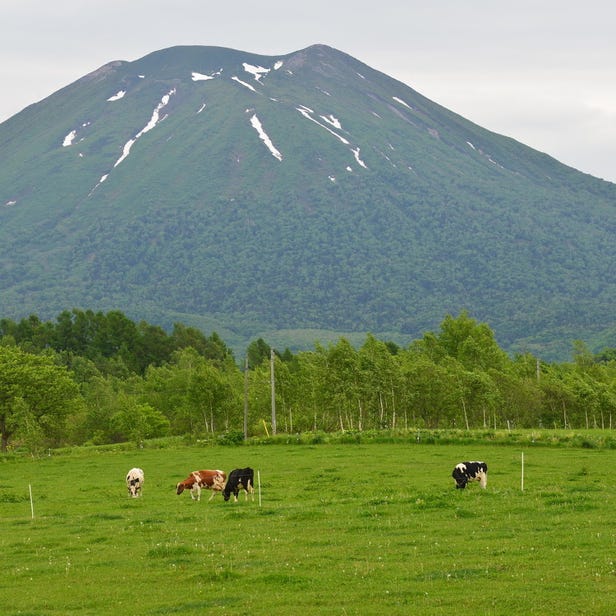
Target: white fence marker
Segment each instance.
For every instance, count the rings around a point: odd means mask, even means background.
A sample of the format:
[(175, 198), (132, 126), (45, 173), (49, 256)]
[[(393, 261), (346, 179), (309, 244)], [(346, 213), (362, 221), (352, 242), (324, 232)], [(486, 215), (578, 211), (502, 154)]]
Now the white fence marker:
[(29, 486), (29, 493), (31, 509), (31, 518), (34, 519), (34, 508), (33, 501), (32, 488), (30, 483)]
[(261, 483), (260, 470), (257, 470), (258, 486), (258, 497), (259, 507), (261, 507)]

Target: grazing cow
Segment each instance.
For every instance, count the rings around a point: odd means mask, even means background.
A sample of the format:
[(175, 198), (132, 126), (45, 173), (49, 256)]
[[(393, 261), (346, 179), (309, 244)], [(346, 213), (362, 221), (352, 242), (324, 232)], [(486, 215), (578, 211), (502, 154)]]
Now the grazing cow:
[(209, 500), (211, 500), (216, 494), (224, 489), (226, 477), (225, 471), (220, 470), (201, 470), (194, 471), (184, 480), (177, 484), (176, 489), (178, 495), (182, 493), (185, 489), (191, 489), (191, 499), (200, 501), (201, 488), (211, 489), (213, 492)]
[(476, 461), (468, 461), (457, 464), (453, 470), (452, 475), (456, 483), (456, 489), (464, 489), (469, 481), (479, 481), (482, 488), (486, 489), (487, 481), (487, 474), (488, 468), (486, 462)]
[(138, 468), (132, 468), (128, 473), (126, 477), (126, 483), (129, 495), (134, 498), (139, 497), (141, 494), (142, 487), (144, 482), (144, 473), (142, 469)]
[(252, 468), (247, 467), (242, 469), (236, 469), (232, 470), (226, 483), (223, 493), (224, 501), (228, 501), (232, 492), (234, 496), (234, 502), (238, 502), (238, 494), (240, 489), (245, 490), (245, 499), (248, 500), (248, 496), (250, 493), (254, 502), (254, 472)]

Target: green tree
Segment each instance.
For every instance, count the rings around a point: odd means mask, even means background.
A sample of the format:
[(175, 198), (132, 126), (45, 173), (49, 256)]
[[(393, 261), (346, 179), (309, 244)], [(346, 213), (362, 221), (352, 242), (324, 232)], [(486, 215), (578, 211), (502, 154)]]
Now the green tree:
[(251, 342), (248, 346), (247, 351), (248, 365), (251, 370), (255, 368), (265, 361), (270, 359), (271, 348), (261, 337), (256, 340)]
[(317, 346), (316, 351), (303, 352), (296, 355), (296, 363), (294, 374), (295, 390), (292, 395), (296, 410), (293, 421), (294, 429), (299, 431), (310, 430), (315, 431), (319, 429), (325, 430), (330, 429), (335, 429), (335, 422), (331, 423), (331, 409), (326, 405), (325, 388), (326, 376), (328, 372), (326, 353), (324, 349)]
[(329, 346), (326, 355), (327, 370), (324, 381), (324, 390), (328, 400), (328, 405), (337, 415), (337, 421), (340, 431), (362, 429), (362, 417), (360, 385), (360, 364), (358, 352), (352, 346), (347, 339), (341, 337), (337, 344)]
[(53, 442), (58, 442), (64, 437), (65, 418), (82, 403), (78, 385), (72, 380), (66, 368), (56, 365), (51, 357), (27, 353), (16, 347), (0, 346), (0, 449), (6, 452), (10, 439), (23, 427), (28, 429), (30, 434), (36, 432), (39, 436), (43, 436)]
[(122, 441), (130, 440), (140, 445), (145, 439), (163, 436), (167, 434), (169, 427), (169, 421), (162, 413), (146, 403), (139, 403), (134, 397), (123, 395), (119, 397), (120, 409), (112, 418), (111, 423), (116, 432), (116, 440)]
[(507, 355), (497, 344), (493, 332), (487, 324), (477, 322), (464, 311), (457, 317), (447, 315), (441, 324), (439, 334), (428, 332), (422, 339), (413, 345), (416, 350), (420, 350), (427, 355), (434, 361), (439, 362), (445, 357), (455, 358), (467, 369), (472, 370), (478, 368), (485, 370), (489, 368), (504, 369), (509, 362)]
[(391, 348), (383, 342), (378, 340), (372, 335), (368, 335), (365, 342), (359, 351), (359, 357), (361, 377), (361, 394), (360, 411), (364, 419), (359, 427), (375, 428), (396, 427), (396, 407), (395, 392), (398, 381), (398, 365), (391, 352)]
[(96, 375), (81, 386), (86, 404), (86, 412), (80, 425), (74, 427), (75, 433), (81, 442), (90, 442), (94, 444), (103, 444), (113, 442), (115, 438), (115, 428), (112, 424), (113, 418), (119, 407), (118, 401), (122, 388), (127, 381), (110, 375)]

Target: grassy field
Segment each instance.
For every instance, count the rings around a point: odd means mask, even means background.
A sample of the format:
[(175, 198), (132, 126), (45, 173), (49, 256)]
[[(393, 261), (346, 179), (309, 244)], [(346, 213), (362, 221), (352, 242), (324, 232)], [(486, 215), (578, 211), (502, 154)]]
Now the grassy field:
[[(0, 548), (2, 556), (0, 603), (5, 616), (217, 614), (351, 615), (444, 614), (457, 616), (491, 614), (613, 614), (616, 597), (616, 564), (615, 450), (542, 447), (522, 449), (491, 444), (457, 445), (391, 444), (224, 446), (105, 451), (82, 449), (37, 459), (0, 458)], [(194, 468), (230, 469), (250, 465), (261, 474), (261, 502), (224, 503), (221, 497), (194, 503), (187, 492), (177, 497), (173, 486)], [(455, 463), (465, 459), (484, 459), (490, 468), (487, 491), (472, 483), (466, 490), (455, 490), (450, 474)], [(147, 475), (142, 499), (128, 499), (124, 475), (131, 466), (141, 466)], [(525, 463), (524, 492), (520, 483), (522, 451)], [(32, 520), (28, 485), (32, 486), (34, 513)]]

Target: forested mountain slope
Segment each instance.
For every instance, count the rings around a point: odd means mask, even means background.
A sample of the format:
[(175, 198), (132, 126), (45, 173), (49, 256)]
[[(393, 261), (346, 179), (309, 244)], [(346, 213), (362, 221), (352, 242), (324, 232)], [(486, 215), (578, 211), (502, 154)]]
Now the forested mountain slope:
[(236, 348), (258, 335), (296, 349), (330, 333), (370, 332), (402, 342), (416, 338), (450, 314), (464, 310), (492, 327), (501, 345), (511, 351), (528, 350), (547, 358), (568, 357), (573, 339), (584, 339), (594, 346), (615, 346), (616, 185), (585, 175), (513, 140), (487, 131), (420, 95), (411, 88), (333, 48), (317, 45), (283, 56), (270, 57), (215, 47), (178, 47), (157, 51), (133, 62), (113, 61), (0, 124), (0, 282), (0, 315), (16, 319), (35, 313), (46, 319), (65, 309), (117, 310), (169, 327), (176, 320), (219, 333)]

